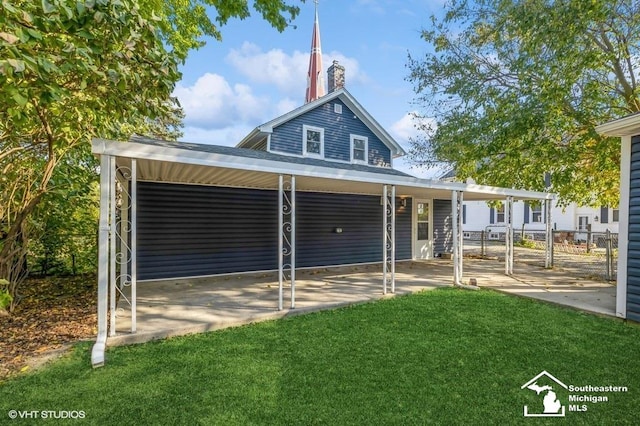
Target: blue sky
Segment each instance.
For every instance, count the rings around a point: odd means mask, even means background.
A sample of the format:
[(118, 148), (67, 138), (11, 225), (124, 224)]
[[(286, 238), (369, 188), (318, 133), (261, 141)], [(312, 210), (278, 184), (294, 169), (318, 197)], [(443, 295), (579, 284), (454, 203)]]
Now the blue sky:
[[(174, 91), (186, 113), (183, 141), (234, 146), (255, 127), (303, 104), (314, 15), (314, 2), (309, 0), (301, 6), (301, 12), (291, 27), (280, 33), (256, 15), (242, 21), (235, 20), (222, 27), (223, 41), (208, 40), (205, 47), (191, 53), (181, 70), (184, 76)], [(361, 104), (403, 147), (408, 148), (408, 138), (416, 132), (408, 115), (418, 107), (413, 102), (415, 95), (411, 83), (405, 80), (408, 73), (406, 66), (409, 51), (413, 56), (422, 56), (429, 47), (420, 38), (420, 30), (429, 26), (431, 14), (442, 15), (444, 0), (320, 0), (318, 7), (324, 70), (336, 59), (346, 68), (346, 88)], [(434, 172), (412, 169), (407, 160), (395, 160), (394, 167), (418, 176), (431, 176)]]

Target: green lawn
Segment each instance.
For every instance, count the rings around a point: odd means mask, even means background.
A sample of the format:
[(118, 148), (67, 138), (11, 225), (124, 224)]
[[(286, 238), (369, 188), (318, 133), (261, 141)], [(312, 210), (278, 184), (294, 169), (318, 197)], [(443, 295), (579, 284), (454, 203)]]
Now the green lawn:
[(640, 327), (490, 291), (467, 291), (447, 288), (350, 307), (193, 336), (107, 350), (107, 366), (94, 370), (90, 368), (89, 345), (80, 345), (73, 354), (42, 370), (0, 384), (0, 424), (8, 420), (8, 410), (83, 410), (86, 423), (105, 425), (110, 424), (466, 424), (557, 424), (561, 419), (523, 419), (523, 404), (541, 412), (542, 395), (519, 387), (544, 369), (568, 385), (620, 385), (629, 387), (628, 393), (610, 393), (608, 403), (588, 404), (587, 412), (568, 412), (568, 391), (555, 389), (562, 404), (567, 406), (566, 424), (638, 424), (640, 408)]

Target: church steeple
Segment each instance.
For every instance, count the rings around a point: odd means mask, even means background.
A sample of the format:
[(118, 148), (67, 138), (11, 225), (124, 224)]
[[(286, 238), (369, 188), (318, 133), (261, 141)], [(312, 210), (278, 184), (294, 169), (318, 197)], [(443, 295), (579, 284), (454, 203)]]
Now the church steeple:
[(325, 95), (325, 91), (323, 73), (322, 57), (320, 36), (318, 16), (318, 0), (314, 0), (315, 4), (315, 20), (313, 30), (311, 47), (309, 64), (307, 81), (307, 85), (305, 103), (310, 102), (320, 97)]

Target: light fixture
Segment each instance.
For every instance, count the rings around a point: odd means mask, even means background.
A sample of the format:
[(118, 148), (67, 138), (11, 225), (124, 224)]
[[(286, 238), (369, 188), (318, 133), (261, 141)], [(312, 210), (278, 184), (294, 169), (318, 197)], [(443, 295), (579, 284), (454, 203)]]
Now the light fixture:
[(597, 222), (599, 221), (599, 217), (597, 215), (594, 217), (594, 221)]
[(343, 229), (339, 227), (335, 227), (337, 228), (334, 228), (334, 233), (341, 234), (343, 231)]
[(406, 198), (402, 198), (401, 201), (401, 206), (403, 207), (407, 207), (407, 200)]

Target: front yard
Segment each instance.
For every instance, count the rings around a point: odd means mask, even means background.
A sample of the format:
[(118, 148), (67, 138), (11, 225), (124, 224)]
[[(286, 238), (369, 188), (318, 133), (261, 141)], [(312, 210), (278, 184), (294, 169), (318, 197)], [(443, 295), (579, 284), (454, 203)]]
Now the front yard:
[[(572, 424), (637, 424), (640, 390), (640, 326), (485, 290), (475, 292), (446, 288), (350, 307), (147, 344), (107, 349), (107, 366), (92, 371), (89, 360), (90, 344), (79, 344), (74, 353), (41, 370), (0, 383), (0, 422), (33, 411), (51, 411), (62, 417), (82, 413), (85, 423), (96, 424), (511, 424), (523, 422), (523, 406), (542, 413), (542, 394), (520, 387), (544, 369), (568, 386), (626, 386), (627, 392), (593, 394), (608, 397), (608, 402), (569, 402), (571, 392), (554, 384), (554, 390)], [(573, 412), (570, 406), (585, 406), (587, 411)]]

